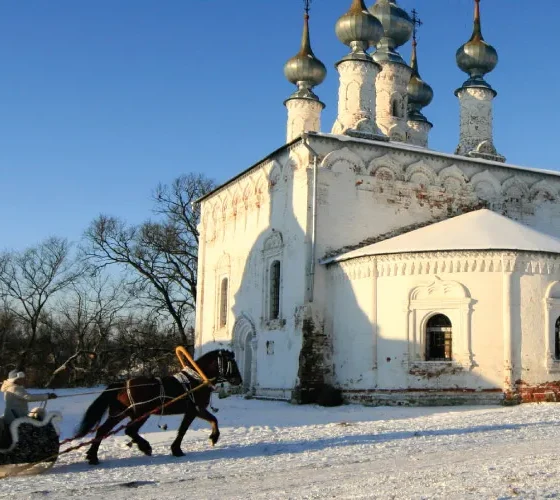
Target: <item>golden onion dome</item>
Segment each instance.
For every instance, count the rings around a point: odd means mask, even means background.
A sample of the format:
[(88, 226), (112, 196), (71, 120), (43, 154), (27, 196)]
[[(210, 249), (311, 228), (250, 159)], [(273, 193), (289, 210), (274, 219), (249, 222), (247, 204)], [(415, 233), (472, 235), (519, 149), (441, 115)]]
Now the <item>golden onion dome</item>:
[(290, 98), (308, 98), (318, 100), (317, 96), (311, 90), (312, 88), (322, 83), (326, 76), (327, 71), (325, 66), (314, 54), (311, 47), (309, 32), (309, 15), (306, 13), (304, 17), (304, 26), (300, 50), (296, 55), (287, 61), (284, 67), (284, 73), (289, 82), (298, 85), (298, 89)]
[(468, 74), (470, 78), (465, 82), (464, 87), (473, 86), (479, 86), (491, 88), (489, 84), (483, 79), (484, 75), (492, 71), (496, 66), (498, 62), (498, 55), (496, 49), (486, 42), (482, 35), (480, 13), (480, 0), (475, 0), (475, 13), (473, 33), (469, 41), (460, 47), (456, 53), (456, 59), (458, 67), (463, 71)]
[(363, 0), (352, 0), (352, 4), (348, 12), (339, 18), (335, 28), (338, 39), (343, 43), (351, 47), (353, 54), (358, 54), (365, 55), (366, 50), (371, 46), (375, 46), (380, 40), (383, 34), (383, 28), (379, 20), (369, 13), (365, 5)]
[(396, 49), (410, 40), (413, 30), (413, 21), (405, 10), (398, 6), (396, 0), (378, 0), (369, 10), (382, 24), (384, 32), (380, 41), (377, 45), (377, 50), (373, 56), (374, 60), (378, 62), (390, 61), (405, 64), (404, 61)]

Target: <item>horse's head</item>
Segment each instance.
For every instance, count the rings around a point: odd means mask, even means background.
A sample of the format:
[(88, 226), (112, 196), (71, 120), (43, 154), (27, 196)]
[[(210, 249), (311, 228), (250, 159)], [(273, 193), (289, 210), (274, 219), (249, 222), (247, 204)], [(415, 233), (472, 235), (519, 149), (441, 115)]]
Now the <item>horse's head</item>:
[(218, 371), (217, 382), (227, 382), (234, 386), (238, 386), (242, 384), (242, 378), (237, 364), (235, 360), (235, 356), (233, 352), (228, 350), (218, 350), (216, 359)]

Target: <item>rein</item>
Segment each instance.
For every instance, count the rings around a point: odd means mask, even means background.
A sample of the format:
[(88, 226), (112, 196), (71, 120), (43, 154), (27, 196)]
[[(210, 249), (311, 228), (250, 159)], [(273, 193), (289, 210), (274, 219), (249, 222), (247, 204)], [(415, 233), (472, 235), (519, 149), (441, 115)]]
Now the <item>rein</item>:
[[(64, 398), (74, 397), (86, 395), (99, 394), (106, 392), (119, 391), (123, 389), (122, 387), (117, 387), (119, 388), (106, 389), (98, 391), (92, 391), (79, 393), (75, 393), (66, 395), (57, 395), (57, 399)], [(150, 383), (146, 384), (140, 384), (133, 387), (139, 387), (152, 386), (157, 384), (155, 383)]]

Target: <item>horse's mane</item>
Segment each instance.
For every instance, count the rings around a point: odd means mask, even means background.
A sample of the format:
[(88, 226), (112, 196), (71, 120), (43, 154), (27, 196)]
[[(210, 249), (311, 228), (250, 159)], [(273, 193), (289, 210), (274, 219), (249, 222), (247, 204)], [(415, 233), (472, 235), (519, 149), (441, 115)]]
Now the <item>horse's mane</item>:
[(207, 361), (208, 359), (212, 359), (216, 357), (220, 351), (224, 351), (233, 354), (233, 352), (229, 350), (225, 349), (215, 349), (204, 354), (197, 359), (196, 360), (197, 363)]

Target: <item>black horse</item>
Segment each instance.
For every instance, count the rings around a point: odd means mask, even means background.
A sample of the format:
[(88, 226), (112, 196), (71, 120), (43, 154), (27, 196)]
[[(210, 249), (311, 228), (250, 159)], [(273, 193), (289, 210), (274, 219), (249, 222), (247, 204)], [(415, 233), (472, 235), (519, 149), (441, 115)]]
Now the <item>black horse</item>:
[[(139, 435), (138, 431), (148, 419), (152, 410), (160, 409), (151, 414), (162, 415), (185, 414), (171, 447), (173, 456), (183, 456), (181, 442), (192, 421), (197, 417), (207, 420), (213, 428), (210, 437), (213, 446), (218, 440), (220, 434), (216, 417), (207, 410), (213, 388), (207, 385), (176, 401), (170, 402), (203, 382), (200, 377), (192, 368), (186, 367), (176, 375), (159, 378), (139, 377), (122, 382), (111, 384), (87, 409), (77, 432), (78, 438), (86, 435), (99, 423), (108, 409), (108, 416), (104, 423), (97, 429), (96, 437), (86, 456), (90, 464), (95, 465), (99, 463), (97, 454), (100, 443), (104, 436), (123, 419), (130, 418), (133, 422), (126, 427), (125, 432), (144, 454), (151, 455), (152, 449), (148, 441)], [(241, 385), (242, 379), (232, 351), (214, 350), (200, 357), (196, 362), (205, 375), (216, 383), (227, 382), (235, 386)]]

